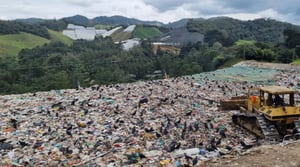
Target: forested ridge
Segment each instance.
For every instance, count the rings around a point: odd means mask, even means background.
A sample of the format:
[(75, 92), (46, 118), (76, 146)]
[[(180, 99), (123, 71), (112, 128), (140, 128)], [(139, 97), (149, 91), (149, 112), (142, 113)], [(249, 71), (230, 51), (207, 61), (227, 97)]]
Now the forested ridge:
[(0, 21), (0, 35), (9, 34), (16, 34), (21, 32), (25, 32), (37, 35), (41, 37), (43, 37), (49, 39), (50, 37), (50, 36), (46, 27), (33, 25), (22, 23), (14, 21)]
[(191, 31), (199, 32), (205, 34), (205, 36), (210, 36), (211, 34), (218, 33), (223, 34), (224, 38), (223, 44), (227, 44), (234, 41), (241, 40), (253, 40), (261, 42), (270, 43), (274, 44), (284, 42), (284, 37), (283, 32), (288, 29), (300, 30), (300, 27), (289, 23), (281, 22), (271, 19), (264, 19), (264, 18), (252, 20), (244, 21), (239, 20), (225, 17), (216, 17), (218, 18), (204, 19), (190, 19), (187, 24), (187, 28)]

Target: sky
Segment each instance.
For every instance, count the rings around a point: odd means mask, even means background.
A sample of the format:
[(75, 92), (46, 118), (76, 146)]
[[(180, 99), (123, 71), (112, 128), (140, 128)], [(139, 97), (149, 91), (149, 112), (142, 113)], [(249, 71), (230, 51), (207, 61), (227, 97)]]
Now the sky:
[(179, 20), (183, 18), (208, 18), (220, 16), (227, 16), (242, 20), (252, 20), (258, 18), (269, 18), (300, 25), (300, 0), (0, 0), (0, 20), (10, 20), (18, 18), (33, 18), (58, 19), (79, 14), (91, 18), (99, 16), (107, 16), (120, 15), (131, 18), (135, 18), (147, 21), (160, 21), (164, 23), (167, 23)]

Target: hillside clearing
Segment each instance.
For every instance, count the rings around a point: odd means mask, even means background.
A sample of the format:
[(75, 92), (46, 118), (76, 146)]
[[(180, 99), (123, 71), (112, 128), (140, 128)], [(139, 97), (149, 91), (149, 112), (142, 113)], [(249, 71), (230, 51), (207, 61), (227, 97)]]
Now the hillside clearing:
[(118, 30), (111, 35), (112, 38), (114, 42), (124, 41), (125, 40), (129, 39), (132, 35), (132, 33), (130, 32), (124, 32), (124, 29), (122, 28)]
[(145, 38), (149, 39), (159, 36), (161, 33), (157, 28), (153, 27), (146, 27), (138, 26), (135, 30), (133, 34), (133, 37), (136, 38), (145, 39)]
[(0, 56), (17, 56), (19, 52), (23, 49), (27, 48), (29, 49), (33, 48), (37, 46), (41, 46), (45, 44), (50, 42), (50, 40), (31, 34), (22, 32), (20, 34), (0, 35)]
[(96, 30), (97, 29), (106, 29), (106, 30), (111, 28), (111, 26), (109, 25), (98, 24), (94, 26)]

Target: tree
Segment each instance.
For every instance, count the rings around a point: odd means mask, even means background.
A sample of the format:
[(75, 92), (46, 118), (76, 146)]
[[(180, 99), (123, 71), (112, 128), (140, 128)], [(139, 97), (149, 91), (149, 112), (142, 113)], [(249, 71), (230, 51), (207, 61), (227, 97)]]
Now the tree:
[(222, 65), (223, 65), (225, 61), (225, 57), (221, 55), (219, 55), (213, 58), (215, 59), (212, 60), (212, 64), (215, 69), (216, 69)]
[(293, 57), (294, 53), (293, 50), (291, 50), (283, 48), (278, 48), (277, 55), (276, 57), (279, 62), (286, 63), (291, 63), (293, 61)]

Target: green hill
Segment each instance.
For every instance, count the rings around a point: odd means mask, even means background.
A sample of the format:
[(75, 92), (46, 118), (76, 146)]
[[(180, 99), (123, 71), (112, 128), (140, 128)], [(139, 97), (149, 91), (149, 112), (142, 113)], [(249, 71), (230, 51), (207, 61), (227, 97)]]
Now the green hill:
[(4, 35), (0, 35), (0, 56), (17, 56), (20, 51), (25, 48), (33, 48), (37, 46), (41, 46), (45, 44), (50, 42), (50, 40), (28, 33), (20, 32), (22, 33), (16, 34)]
[(148, 27), (138, 26), (135, 30), (133, 34), (133, 37), (135, 38), (146, 39), (144, 38), (151, 39), (160, 35), (162, 33), (155, 27)]
[(55, 31), (51, 30), (48, 30), (50, 35), (51, 41), (55, 42), (59, 41), (69, 46), (72, 45), (73, 41), (73, 40), (68, 37), (64, 35), (60, 32)]
[(284, 42), (284, 37), (283, 30), (289, 29), (300, 30), (300, 26), (289, 24), (291, 23), (282, 22), (271, 19), (260, 19), (244, 21), (226, 17), (216, 17), (218, 18), (202, 19), (190, 19), (187, 23), (187, 27), (189, 31), (194, 32), (199, 32), (203, 34), (208, 37), (217, 33), (223, 34), (224, 37), (230, 39), (234, 42), (238, 40), (252, 40), (274, 44)]

